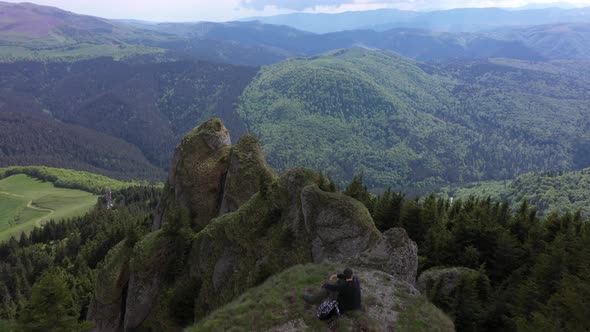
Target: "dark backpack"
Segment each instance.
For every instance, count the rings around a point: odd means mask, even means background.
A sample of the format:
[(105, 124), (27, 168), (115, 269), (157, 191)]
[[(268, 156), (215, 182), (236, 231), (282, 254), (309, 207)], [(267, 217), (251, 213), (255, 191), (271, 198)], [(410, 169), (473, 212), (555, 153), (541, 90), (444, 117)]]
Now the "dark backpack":
[(338, 306), (338, 302), (335, 300), (328, 300), (330, 299), (326, 300), (320, 304), (317, 310), (317, 317), (321, 320), (328, 320), (334, 318), (336, 318), (340, 316), (340, 312)]

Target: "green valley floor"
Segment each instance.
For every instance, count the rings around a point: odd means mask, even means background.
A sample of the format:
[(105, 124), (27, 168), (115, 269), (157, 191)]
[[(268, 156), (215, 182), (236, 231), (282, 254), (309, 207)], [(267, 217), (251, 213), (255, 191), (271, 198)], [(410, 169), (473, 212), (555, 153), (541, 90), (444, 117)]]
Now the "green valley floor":
[(0, 241), (7, 240), (12, 236), (18, 237), (21, 232), (27, 232), (49, 220), (58, 220), (82, 215), (88, 211), (96, 204), (98, 196), (91, 193), (79, 190), (57, 188), (50, 182), (45, 182), (20, 173), (0, 180)]

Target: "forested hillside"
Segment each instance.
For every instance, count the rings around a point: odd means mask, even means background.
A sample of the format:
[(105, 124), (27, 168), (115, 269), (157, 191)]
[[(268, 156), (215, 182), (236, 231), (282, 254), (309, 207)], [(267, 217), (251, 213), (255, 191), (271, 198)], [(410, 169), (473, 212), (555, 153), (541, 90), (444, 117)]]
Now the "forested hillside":
[(563, 213), (569, 212), (574, 213), (580, 212), (586, 217), (590, 216), (590, 168), (579, 171), (565, 172), (536, 172), (520, 175), (515, 180), (501, 181), (480, 182), (460, 186), (444, 188), (440, 191), (450, 197), (466, 199), (470, 197), (488, 197), (497, 202), (504, 201), (509, 202), (514, 209), (518, 204), (524, 201), (537, 210), (539, 214), (546, 215), (552, 212)]
[(280, 169), (300, 165), (323, 170), (340, 180), (351, 178), (353, 174), (363, 173), (366, 181), (371, 187), (405, 186), (409, 185), (427, 187), (441, 183), (511, 178), (528, 171), (580, 169), (589, 166), (587, 151), (590, 141), (589, 103), (590, 93), (584, 78), (575, 73), (575, 63), (570, 64), (568, 76), (514, 66), (509, 62), (500, 65), (485, 61), (435, 65), (421, 64), (389, 52), (354, 49), (331, 52), (318, 57), (289, 60), (277, 65), (265, 67), (243, 94), (239, 111), (250, 131), (260, 137), (271, 164)]
[[(458, 331), (484, 330), (497, 331), (544, 330), (548, 327), (556, 331), (583, 331), (590, 327), (584, 302), (590, 297), (588, 286), (589, 246), (588, 224), (578, 215), (554, 215), (541, 220), (525, 204), (512, 213), (507, 205), (483, 199), (456, 200), (452, 205), (448, 200), (431, 197), (418, 201), (390, 191), (378, 196), (371, 196), (357, 177), (343, 192), (361, 201), (369, 210), (378, 229), (384, 232), (394, 227), (404, 227), (418, 244), (420, 278), (418, 282), (423, 293), (452, 318)], [(27, 327), (35, 321), (32, 317), (49, 317), (71, 329), (90, 326), (84, 319), (97, 284), (104, 288), (103, 278), (111, 277), (103, 272), (115, 270), (123, 257), (114, 256), (118, 252), (130, 253), (133, 246), (153, 236), (143, 237), (150, 231), (152, 212), (158, 204), (159, 191), (147, 188), (131, 188), (114, 195), (119, 209), (109, 211), (100, 206), (87, 216), (59, 224), (51, 223), (27, 235), (0, 245), (0, 319), (12, 320), (17, 327)], [(245, 295), (265, 289), (262, 305), (290, 303), (280, 315), (263, 317), (257, 324), (263, 325), (275, 320), (284, 322), (284, 316), (313, 315), (309, 309), (301, 310), (295, 293), (276, 292), (277, 278), (299, 290), (320, 281), (326, 267), (308, 267), (304, 273), (313, 273), (302, 279), (301, 272), (273, 276), (260, 288), (254, 288)], [(250, 314), (259, 315), (260, 306), (246, 306), (251, 300), (243, 297), (200, 321), (207, 326), (221, 326), (229, 322), (244, 325)], [(191, 291), (190, 284), (180, 282), (168, 295), (167, 300), (176, 305), (171, 315), (186, 325), (191, 325), (193, 303), (183, 302)], [(427, 312), (405, 312), (400, 330), (409, 331), (423, 323)], [(47, 289), (53, 289), (57, 304), (45, 310)], [(351, 316), (366, 327), (376, 323), (361, 315)], [(366, 297), (364, 304), (370, 307), (381, 299)], [(168, 277), (177, 271), (172, 267), (165, 272)], [(338, 324), (347, 324), (350, 318), (345, 318)], [(110, 258), (105, 259), (112, 247)], [(298, 267), (290, 272), (303, 269)]]
[(180, 62), (153, 64), (130, 64), (106, 58), (70, 63), (55, 63), (23, 62), (0, 65), (0, 143), (0, 166), (21, 165), (41, 165), (73, 168), (100, 173), (119, 178), (163, 179), (162, 169), (167, 166), (174, 146), (181, 136), (202, 120), (215, 116), (224, 119), (231, 130), (237, 134), (245, 132), (243, 126), (236, 114), (234, 104), (255, 73), (257, 69), (201, 62)]
[(378, 228), (382, 231), (395, 227), (404, 227), (411, 238), (417, 242), (420, 259), (418, 286), (422, 292), (454, 319), (457, 331), (584, 331), (590, 329), (586, 303), (590, 298), (590, 241), (590, 231), (588, 219), (574, 213), (554, 214), (541, 218), (525, 203), (521, 202), (513, 212), (508, 203), (494, 202), (483, 197), (453, 200), (441, 199), (431, 195), (419, 200), (405, 198), (402, 194), (389, 191), (376, 197), (370, 195), (357, 177), (346, 189), (345, 193), (363, 202), (369, 209)]
[[(43, 330), (58, 327), (65, 331), (75, 331), (79, 326), (78, 319), (84, 319), (97, 278), (95, 270), (110, 248), (127, 237), (129, 246), (149, 230), (149, 219), (151, 211), (157, 206), (160, 190), (153, 188), (143, 188), (133, 187), (114, 193), (113, 198), (117, 205), (117, 210), (108, 210), (101, 204), (88, 214), (62, 223), (50, 222), (41, 228), (34, 229), (29, 236), (24, 234), (19, 238), (0, 243), (0, 319), (11, 320), (21, 317), (24, 325), (19, 325), (19, 330), (29, 328), (33, 324), (43, 324), (35, 315), (35, 309), (41, 308), (50, 295), (56, 304), (43, 309), (45, 317), (52, 317), (40, 328)], [(43, 282), (35, 283), (42, 279), (49, 286), (42, 286)]]
[(500, 38), (519, 41), (528, 47), (535, 50), (542, 56), (557, 59), (588, 59), (590, 56), (590, 49), (588, 46), (590, 43), (590, 25), (580, 23), (576, 24), (569, 21), (563, 21), (564, 23), (558, 24), (542, 25), (517, 29), (507, 29), (502, 33), (497, 34)]

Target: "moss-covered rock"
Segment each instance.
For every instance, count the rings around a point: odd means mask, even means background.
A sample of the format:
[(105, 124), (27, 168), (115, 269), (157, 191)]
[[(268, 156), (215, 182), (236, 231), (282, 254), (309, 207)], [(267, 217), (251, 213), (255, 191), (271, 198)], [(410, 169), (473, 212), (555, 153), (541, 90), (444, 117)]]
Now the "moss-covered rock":
[(308, 185), (301, 191), (301, 208), (305, 224), (311, 236), (312, 261), (318, 263), (325, 260), (336, 261), (342, 261), (362, 253), (376, 243), (380, 236), (379, 232), (376, 228), (368, 211), (359, 201), (339, 193), (324, 192), (315, 185)]
[(323, 263), (313, 264), (297, 265), (271, 277), (262, 284), (249, 290), (231, 302), (216, 310), (188, 330), (192, 332), (209, 331), (327, 331), (331, 330), (348, 331), (454, 331), (453, 323), (445, 314), (430, 303), (410, 284), (398, 280), (394, 277), (382, 271), (352, 267), (361, 283), (362, 293), (362, 310), (346, 314), (330, 325), (317, 319), (315, 315), (316, 306), (305, 304), (301, 295), (308, 289), (317, 289), (326, 279), (328, 275), (341, 271), (344, 266), (337, 264)]
[(402, 228), (392, 228), (385, 232), (371, 248), (363, 252), (359, 255), (348, 260), (350, 264), (371, 268), (379, 269), (388, 273), (403, 281), (414, 284), (416, 280), (418, 265), (418, 249), (416, 243), (410, 239), (406, 231)]
[[(237, 210), (213, 220), (208, 226), (196, 235), (191, 251), (189, 263), (192, 277), (199, 280), (202, 285), (196, 304), (196, 317), (202, 317), (208, 312), (228, 302), (247, 289), (260, 283), (270, 276), (296, 264), (312, 262), (320, 263), (325, 260), (332, 261), (344, 261), (360, 255), (370, 256), (375, 246), (388, 241), (376, 229), (368, 211), (360, 202), (343, 194), (326, 192), (319, 189), (320, 174), (304, 169), (294, 169), (286, 172), (269, 186), (265, 193), (259, 193)], [(390, 245), (382, 250), (382, 254), (396, 256), (395, 247)], [(408, 261), (417, 260), (416, 251), (409, 253)], [(410, 276), (415, 276), (416, 270), (409, 272)]]
[(156, 304), (162, 288), (163, 280), (172, 259), (173, 239), (160, 230), (149, 234), (136, 244), (133, 250), (130, 262), (130, 271), (129, 286), (126, 300), (124, 326), (126, 330), (140, 327), (149, 315), (152, 309)]
[(224, 181), (229, 165), (230, 148), (231, 142), (228, 130), (223, 125), (219, 119), (213, 119), (204, 123), (189, 133), (177, 147), (172, 162), (167, 185), (168, 196), (163, 200), (164, 210), (169, 202), (166, 198), (174, 197), (176, 201), (187, 207), (190, 212), (192, 226), (197, 230), (207, 225), (210, 220), (218, 215), (223, 191)]
[(310, 261), (311, 253), (309, 242), (306, 238), (294, 237), (286, 222), (281, 222), (283, 211), (271, 197), (258, 194), (236, 211), (222, 216), (212, 221), (210, 225), (198, 233), (192, 247), (189, 263), (191, 270), (191, 276), (201, 281), (202, 287), (196, 303), (196, 316), (201, 317), (212, 309), (228, 302), (248, 288), (258, 284), (273, 274), (293, 265)]
[(239, 206), (246, 202), (255, 194), (260, 191), (260, 186), (271, 183), (276, 177), (274, 172), (265, 160), (259, 141), (253, 136), (247, 135), (240, 138), (237, 143), (231, 150), (229, 168), (225, 180), (223, 192), (223, 196), (219, 213), (223, 214), (237, 210)]
[(94, 322), (94, 331), (119, 331), (123, 325), (124, 312), (120, 310), (123, 307), (130, 274), (129, 264), (132, 250), (123, 240), (109, 251), (104, 260), (99, 266), (97, 270), (97, 276), (95, 288), (95, 293), (90, 305), (87, 319)]
[[(401, 228), (381, 234), (376, 228), (366, 207), (358, 201), (341, 193), (329, 192), (323, 176), (316, 172), (300, 168), (289, 170), (277, 178), (266, 163), (257, 140), (250, 136), (243, 137), (236, 146), (231, 147), (228, 133), (219, 120), (214, 119), (203, 124), (191, 132), (177, 148), (167, 184), (153, 225), (155, 230), (136, 244), (132, 254), (127, 252), (129, 284), (124, 309), (121, 313), (125, 329), (175, 330), (188, 320), (204, 318), (210, 312), (228, 303), (249, 289), (292, 266), (312, 262), (319, 264), (325, 261), (351, 264), (395, 276), (397, 281), (411, 286), (414, 282), (417, 268), (416, 245)], [(97, 290), (97, 297), (111, 299), (107, 291)], [(183, 305), (182, 309), (174, 310), (177, 305)], [(384, 317), (388, 309), (382, 309)]]

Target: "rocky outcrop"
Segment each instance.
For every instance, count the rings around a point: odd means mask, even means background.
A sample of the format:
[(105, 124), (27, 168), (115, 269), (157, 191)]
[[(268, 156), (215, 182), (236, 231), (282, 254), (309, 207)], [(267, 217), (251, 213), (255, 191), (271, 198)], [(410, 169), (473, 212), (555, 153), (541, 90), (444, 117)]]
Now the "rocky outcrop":
[(265, 162), (259, 142), (255, 137), (247, 135), (241, 138), (236, 146), (231, 146), (230, 135), (219, 119), (213, 119), (204, 123), (189, 133), (177, 147), (173, 159), (165, 190), (165, 194), (156, 215), (153, 225), (153, 230), (159, 230), (166, 221), (166, 211), (172, 209), (177, 209), (179, 205), (189, 210), (192, 227), (196, 230), (200, 230), (208, 224), (210, 220), (222, 214), (233, 211), (259, 191), (260, 184), (271, 181), (275, 176), (272, 170)]
[(89, 320), (94, 321), (94, 326), (93, 331), (115, 332), (121, 330), (123, 326), (124, 312), (121, 308), (125, 308), (126, 294), (130, 272), (129, 265), (132, 249), (128, 247), (124, 240), (110, 250), (105, 259), (98, 268), (94, 296), (91, 301), (87, 318)]
[(148, 317), (161, 292), (164, 274), (168, 272), (169, 263), (172, 258), (172, 239), (167, 236), (160, 231), (156, 231), (149, 234), (134, 246), (133, 254), (130, 260), (130, 272), (129, 285), (125, 309), (124, 326), (125, 330), (132, 330), (140, 326)]
[(185, 331), (191, 332), (206, 331), (245, 330), (274, 332), (307, 331), (428, 331), (449, 332), (454, 331), (454, 325), (451, 319), (422, 296), (413, 285), (400, 280), (389, 274), (378, 270), (355, 267), (351, 267), (362, 286), (362, 309), (342, 316), (328, 327), (325, 322), (317, 320), (315, 313), (317, 306), (307, 304), (301, 300), (301, 293), (316, 291), (326, 276), (344, 269), (343, 265), (329, 263), (297, 265), (272, 276), (259, 286), (246, 291), (246, 292)]
[[(154, 231), (145, 237), (121, 260), (117, 282), (97, 285), (94, 313), (90, 318), (95, 319), (99, 331), (118, 331), (117, 327), (128, 330), (147, 328), (158, 330), (165, 326), (174, 326), (186, 318), (185, 312), (176, 320), (170, 316), (176, 311), (170, 308), (175, 301), (194, 305), (194, 315), (197, 320), (228, 302), (248, 289), (261, 283), (269, 277), (294, 265), (307, 263), (338, 262), (382, 272), (393, 276), (399, 281), (410, 285), (414, 283), (417, 269), (417, 247), (403, 229), (392, 229), (382, 235), (376, 228), (369, 212), (362, 203), (341, 193), (324, 191), (326, 178), (308, 169), (291, 169), (277, 178), (264, 160), (258, 140), (251, 136), (242, 137), (236, 146), (231, 147), (228, 133), (219, 120), (214, 119), (203, 124), (191, 132), (177, 148), (167, 184), (153, 224)], [(179, 294), (174, 287), (177, 280), (198, 286), (189, 294)], [(114, 289), (116, 294), (107, 298), (100, 295), (106, 289)], [(100, 273), (105, 273), (114, 262), (101, 267)], [(116, 312), (116, 305), (123, 309)], [(113, 322), (112, 326), (101, 322)]]
[(406, 232), (403, 228), (392, 228), (385, 232), (374, 246), (359, 255), (348, 260), (349, 264), (381, 270), (394, 276), (398, 279), (413, 284), (415, 283), (418, 266), (418, 249), (416, 243), (410, 239)]
[(389, 273), (395, 273), (401, 280), (414, 283), (417, 269), (417, 253), (415, 243), (409, 239), (403, 230), (393, 230), (383, 236), (376, 228), (369, 213), (363, 204), (343, 194), (322, 191), (318, 186), (321, 180), (319, 174), (305, 169), (294, 169), (287, 172), (271, 185), (265, 195), (259, 193), (236, 211), (215, 219), (196, 236), (190, 256), (191, 277), (198, 279), (203, 286), (197, 299), (196, 316), (200, 317), (231, 300), (240, 293), (292, 265), (311, 262), (320, 263), (324, 261), (345, 262), (361, 266), (366, 266)]
[[(177, 147), (174, 155), (168, 179), (167, 190), (172, 197), (168, 200), (174, 200), (189, 209), (192, 226), (197, 229), (205, 227), (210, 220), (219, 214), (219, 204), (222, 194), (225, 175), (229, 166), (229, 160), (231, 140), (228, 132), (219, 119), (214, 119), (204, 123), (189, 133)], [(159, 225), (166, 220), (158, 220)]]
[(242, 204), (246, 202), (256, 193), (260, 190), (260, 186), (273, 181), (276, 176), (265, 160), (259, 141), (251, 135), (247, 135), (240, 138), (235, 146), (232, 147), (230, 157), (229, 168), (226, 175), (219, 215), (237, 210)]
[(301, 210), (306, 228), (310, 231), (311, 241), (311, 261), (319, 263), (325, 260), (334, 261), (343, 261), (369, 249), (377, 242), (380, 236), (373, 223), (369, 212), (361, 203), (354, 199), (339, 193), (324, 192), (314, 185), (305, 187), (301, 193)]

